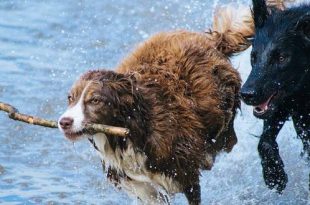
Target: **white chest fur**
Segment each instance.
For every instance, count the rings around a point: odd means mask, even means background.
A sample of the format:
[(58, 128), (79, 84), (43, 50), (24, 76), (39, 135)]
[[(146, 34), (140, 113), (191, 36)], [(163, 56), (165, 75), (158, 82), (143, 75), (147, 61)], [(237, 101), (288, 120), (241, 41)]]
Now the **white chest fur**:
[[(167, 177), (163, 174), (155, 174), (147, 170), (145, 166), (145, 162), (147, 157), (142, 153), (135, 152), (132, 144), (129, 140), (128, 145), (126, 150), (122, 151), (117, 147), (114, 151), (111, 147), (107, 138), (103, 133), (94, 135), (94, 139), (95, 143), (99, 150), (99, 153), (106, 166), (110, 166), (119, 172), (125, 174), (133, 180), (124, 182), (120, 185), (128, 189), (128, 183), (131, 183), (130, 188), (131, 190), (133, 184), (139, 184), (139, 186), (144, 186), (143, 190), (149, 190), (154, 193), (146, 193), (149, 195), (159, 195), (154, 192), (161, 193), (162, 191), (170, 193), (168, 194), (176, 193), (180, 191), (178, 184), (169, 177)], [(144, 197), (138, 193), (133, 194), (138, 195), (140, 199)], [(141, 190), (139, 189), (136, 187), (137, 190)]]

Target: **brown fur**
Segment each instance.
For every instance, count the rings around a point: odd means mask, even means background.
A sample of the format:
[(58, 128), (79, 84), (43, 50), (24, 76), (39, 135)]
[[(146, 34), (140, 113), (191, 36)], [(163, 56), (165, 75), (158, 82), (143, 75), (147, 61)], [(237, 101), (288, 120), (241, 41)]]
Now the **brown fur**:
[(269, 8), (270, 9), (274, 8), (282, 10), (285, 10), (288, 5), (293, 3), (297, 0), (266, 0), (266, 4)]
[[(198, 33), (183, 31), (160, 33), (155, 35), (139, 46), (117, 67), (116, 72), (103, 70), (91, 71), (83, 75), (73, 88), (76, 96), (80, 96), (86, 85), (88, 85), (85, 101), (85, 118), (90, 122), (101, 123), (130, 128), (130, 137), (124, 139), (119, 137), (107, 136), (109, 143), (113, 150), (117, 149), (126, 150), (129, 142), (132, 142), (135, 151), (146, 155), (146, 167), (150, 172), (162, 174), (173, 179), (180, 186), (180, 191), (185, 193), (191, 204), (200, 204), (199, 169), (212, 168), (213, 161), (205, 160), (207, 156), (215, 157), (218, 152), (224, 150), (229, 152), (237, 142), (233, 126), (236, 109), (240, 106), (239, 93), (241, 81), (238, 73), (232, 66), (228, 58), (232, 54), (243, 50), (248, 47), (249, 43), (246, 38), (252, 36), (252, 24), (245, 24), (244, 29), (239, 32), (231, 26), (224, 24), (232, 21), (225, 21), (214, 26), (214, 30), (206, 33)], [(101, 101), (95, 105), (90, 105), (92, 93), (100, 93)], [(110, 167), (109, 178), (124, 178), (124, 173), (114, 171)], [(228, 10), (223, 10), (218, 16), (227, 14)], [(216, 30), (220, 24), (222, 29)], [(248, 30), (247, 25), (251, 26)]]
[[(194, 136), (195, 130), (201, 130), (205, 136), (210, 135), (208, 139), (216, 139), (221, 132), (229, 123), (235, 111), (239, 104), (236, 99), (240, 86), (240, 78), (236, 71), (232, 68), (228, 59), (224, 55), (214, 48), (214, 41), (210, 40), (208, 35), (181, 31), (180, 32), (162, 33), (156, 35), (150, 39), (137, 49), (118, 67), (117, 72), (124, 73), (134, 76), (141, 85), (147, 88), (140, 88), (151, 102), (156, 103), (152, 106), (156, 115), (155, 121), (161, 121), (162, 127), (156, 123), (156, 130), (176, 132), (187, 133), (186, 136)], [(173, 143), (173, 139), (165, 137), (162, 145), (158, 144), (158, 149), (162, 149), (165, 145)], [(193, 150), (199, 147), (200, 141), (197, 146), (193, 145)], [(162, 154), (169, 156), (168, 152), (160, 152)], [(158, 131), (160, 137), (166, 135)], [(192, 120), (196, 124), (189, 124)], [(195, 152), (195, 156), (201, 154), (199, 149), (200, 154)], [(168, 128), (169, 123), (173, 125)], [(175, 124), (180, 125), (175, 128)], [(226, 146), (224, 144), (220, 149)]]

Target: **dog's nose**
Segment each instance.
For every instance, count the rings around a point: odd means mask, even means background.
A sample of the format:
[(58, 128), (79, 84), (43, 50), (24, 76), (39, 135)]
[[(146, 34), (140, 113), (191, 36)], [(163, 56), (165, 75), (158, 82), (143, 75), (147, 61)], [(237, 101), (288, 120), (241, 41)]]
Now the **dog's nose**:
[(256, 92), (255, 91), (250, 89), (246, 89), (242, 88), (241, 91), (241, 97), (246, 104), (251, 105), (254, 103), (254, 99), (256, 95)]
[(73, 123), (74, 120), (72, 118), (68, 117), (63, 117), (59, 122), (61, 128), (64, 130), (70, 129), (72, 127)]

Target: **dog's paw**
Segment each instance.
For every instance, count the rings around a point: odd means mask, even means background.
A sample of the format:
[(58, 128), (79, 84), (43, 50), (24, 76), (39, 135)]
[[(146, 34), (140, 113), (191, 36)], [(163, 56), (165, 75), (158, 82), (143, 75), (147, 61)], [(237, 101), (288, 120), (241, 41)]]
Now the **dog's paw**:
[(263, 162), (262, 161), (263, 169), (263, 174), (265, 182), (268, 187), (268, 188), (277, 190), (277, 192), (281, 194), (285, 188), (288, 181), (288, 179), (287, 174), (286, 174), (284, 169), (284, 165), (281, 159), (277, 159), (279, 160), (270, 160)]

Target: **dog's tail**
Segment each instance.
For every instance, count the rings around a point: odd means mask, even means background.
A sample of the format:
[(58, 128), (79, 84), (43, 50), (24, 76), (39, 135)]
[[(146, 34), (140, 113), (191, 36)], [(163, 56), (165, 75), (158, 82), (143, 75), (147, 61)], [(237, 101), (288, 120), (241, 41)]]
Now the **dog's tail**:
[(294, 4), (294, 3), (298, 3), (300, 1), (296, 0), (266, 0), (266, 4), (269, 9), (273, 9), (284, 10), (288, 7)]
[(216, 44), (216, 48), (228, 56), (243, 51), (248, 48), (251, 44), (249, 38), (253, 37), (255, 28), (254, 29), (254, 24), (252, 15), (250, 7), (240, 6), (226, 5), (228, 6), (222, 6), (217, 8), (214, 14), (213, 27), (212, 31), (206, 32), (211, 35), (213, 40), (215, 40)]

